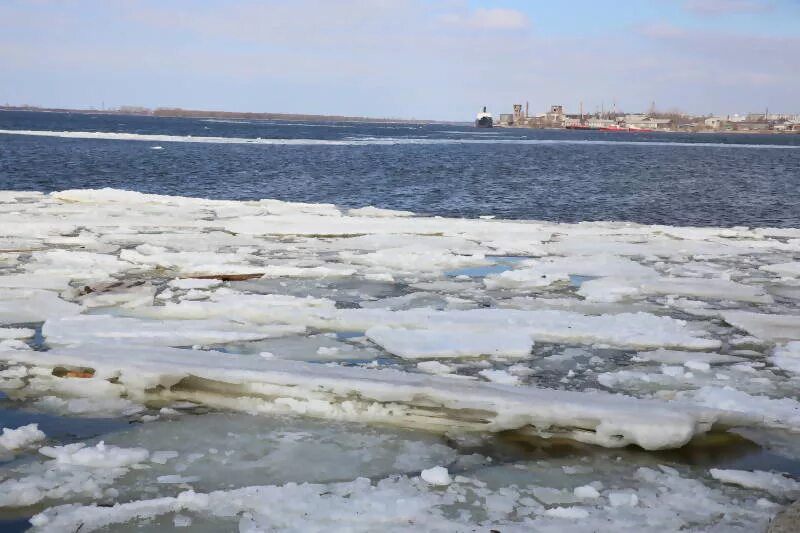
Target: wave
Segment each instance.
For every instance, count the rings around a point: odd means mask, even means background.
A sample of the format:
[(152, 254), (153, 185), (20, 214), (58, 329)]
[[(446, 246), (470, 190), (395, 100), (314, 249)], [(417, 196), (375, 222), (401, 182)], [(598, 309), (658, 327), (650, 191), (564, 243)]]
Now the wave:
[(216, 137), (104, 132), (25, 130), (12, 130), (0, 129), (0, 134), (81, 139), (163, 142), (221, 144), (288, 145), (322, 145), (345, 146), (388, 145), (433, 145), (478, 144), (543, 145), (604, 145), (611, 146), (618, 145), (641, 146), (725, 148), (772, 149), (799, 149), (800, 146), (768, 144), (737, 144), (698, 142), (640, 141), (563, 139), (477, 138), (462, 139), (448, 138), (393, 137), (365, 137), (338, 139), (312, 139)]

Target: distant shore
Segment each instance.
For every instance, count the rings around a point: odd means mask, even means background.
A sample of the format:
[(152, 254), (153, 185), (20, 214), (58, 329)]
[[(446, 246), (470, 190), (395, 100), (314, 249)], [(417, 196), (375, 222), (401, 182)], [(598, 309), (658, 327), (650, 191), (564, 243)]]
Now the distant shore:
[(0, 106), (0, 111), (20, 111), (37, 112), (118, 115), (146, 116), (180, 118), (199, 118), (225, 120), (298, 120), (328, 122), (392, 123), (413, 124), (461, 124), (461, 122), (420, 119), (385, 118), (354, 116), (286, 113), (244, 112), (198, 110), (178, 108), (159, 108), (153, 109), (133, 107), (122, 107), (118, 109), (86, 109), (58, 108), (31, 106)]

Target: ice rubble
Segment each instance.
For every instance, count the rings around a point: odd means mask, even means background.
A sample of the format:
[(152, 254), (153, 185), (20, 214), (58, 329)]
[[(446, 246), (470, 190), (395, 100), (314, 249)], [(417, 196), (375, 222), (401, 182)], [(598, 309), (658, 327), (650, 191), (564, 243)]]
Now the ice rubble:
[[(133, 415), (147, 404), (184, 402), (257, 413), (301, 413), (321, 418), (384, 423), (449, 432), (515, 430), (527, 436), (563, 437), (613, 447), (634, 443), (649, 450), (676, 447), (712, 429), (741, 425), (775, 428), (785, 440), (800, 430), (800, 404), (795, 397), (800, 322), (796, 265), (800, 248), (799, 230), (767, 228), (684, 228), (603, 222), (577, 224), (426, 217), (376, 208), (342, 209), (330, 204), (299, 204), (269, 200), (242, 202), (171, 197), (105, 189), (41, 193), (0, 192), (0, 325), (0, 360), (13, 366), (0, 368), (0, 389), (43, 410), (94, 415)], [(297, 512), (265, 518), (260, 496), (269, 492), (277, 503), (297, 497), (319, 503), (320, 512), (303, 525), (325, 524), (324, 512), (349, 513), (348, 505), (408, 498), (408, 513), (425, 516), (424, 529), (452, 529), (476, 521), (443, 511), (474, 488), (454, 471), (450, 486), (431, 487), (414, 475), (369, 483), (344, 475), (320, 485), (274, 485), (131, 501), (115, 508), (83, 506), (54, 508), (34, 519), (44, 532), (84, 521), (84, 530), (130, 517), (180, 513), (173, 522), (198, 524), (213, 517), (207, 503), (215, 501), (241, 516), (241, 528), (296, 526)], [(580, 485), (558, 489), (543, 487), (510, 498), (507, 486), (480, 493), (480, 505), (506, 529), (562, 530), (565, 523), (591, 531), (612, 519), (622, 530), (641, 531), (658, 507), (656, 492), (602, 486), (583, 478)], [(138, 476), (137, 463), (114, 466), (105, 473), (74, 462), (84, 455), (100, 462), (110, 445), (55, 450), (60, 477), (46, 477), (44, 462), (27, 473), (31, 500), (71, 501), (72, 497), (113, 498), (117, 480)], [(637, 481), (665, 486), (674, 508), (698, 520), (660, 515), (676, 528), (701, 523), (723, 532), (739, 509), (709, 495), (709, 515), (697, 511), (693, 496), (710, 494), (703, 484), (663, 470), (642, 470)], [(159, 470), (152, 482), (166, 488), (204, 477), (187, 463), (184, 471)], [(186, 459), (152, 451), (150, 468)], [(763, 522), (775, 509), (755, 509), (738, 523)], [(387, 505), (381, 509), (404, 524), (406, 513)], [(516, 508), (517, 524), (496, 518)], [(599, 385), (631, 396), (588, 390)], [(413, 464), (418, 471), (437, 464)]]
[(642, 468), (621, 475), (624, 483), (635, 484), (635, 488), (612, 489), (596, 481), (589, 487), (578, 485), (589, 497), (558, 498), (558, 494), (573, 494), (571, 489), (560, 490), (521, 481), (541, 468), (519, 463), (515, 475), (521, 482), (501, 486), (496, 481), (502, 468), (487, 468), (469, 476), (456, 475), (447, 485), (430, 485), (424, 478), (436, 473), (434, 481), (444, 481), (440, 469), (423, 471), (423, 477), (395, 476), (374, 481), (363, 477), (343, 482), (251, 486), (229, 490), (202, 492), (187, 489), (173, 496), (137, 500), (106, 507), (91, 505), (64, 505), (50, 508), (30, 519), (35, 531), (41, 533), (75, 530), (92, 531), (111, 526), (118, 530), (154, 530), (172, 525), (171, 517), (179, 517), (201, 531), (236, 529), (243, 531), (285, 530), (290, 531), (418, 531), (435, 532), (492, 529), (513, 532), (536, 531), (555, 533), (567, 530), (581, 533), (605, 530), (611, 522), (615, 531), (629, 533), (653, 530), (723, 532), (741, 532), (757, 530), (765, 525), (775, 508), (764, 499), (759, 506), (753, 498), (743, 502), (720, 488), (709, 487), (668, 467)]

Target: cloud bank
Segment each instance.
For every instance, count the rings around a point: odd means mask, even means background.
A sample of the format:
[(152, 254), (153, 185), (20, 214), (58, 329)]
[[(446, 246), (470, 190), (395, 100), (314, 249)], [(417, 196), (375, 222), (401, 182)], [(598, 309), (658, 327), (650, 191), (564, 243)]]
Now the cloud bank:
[[(769, 108), (796, 112), (800, 87), (800, 36), (782, 36), (715, 27), (701, 29), (662, 19), (613, 29), (586, 19), (579, 29), (580, 13), (563, 12), (561, 21), (517, 5), (503, 7), (499, 2), (477, 7), (462, 0), (199, 0), (191, 3), (179, 0), (68, 0), (7, 0), (0, 4), (0, 71), (4, 73), (0, 102), (71, 106), (132, 105), (470, 120), (483, 104), (496, 113), (509, 111), (512, 103), (530, 101), (533, 112), (561, 103), (574, 112), (582, 101), (586, 111), (615, 103), (626, 110), (646, 109), (654, 99), (661, 109), (676, 108), (694, 112), (745, 112)], [(702, 13), (741, 11), (766, 4), (749, 0), (690, 0), (684, 7)]]

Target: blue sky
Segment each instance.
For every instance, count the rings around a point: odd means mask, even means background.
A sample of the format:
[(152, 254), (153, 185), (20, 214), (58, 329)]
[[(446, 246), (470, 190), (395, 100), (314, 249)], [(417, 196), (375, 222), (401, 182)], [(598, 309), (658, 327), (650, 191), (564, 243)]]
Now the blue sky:
[(529, 101), (533, 112), (558, 103), (576, 113), (581, 101), (588, 111), (613, 104), (627, 111), (644, 110), (654, 101), (659, 109), (722, 114), (769, 110), (800, 114), (800, 1), (796, 0), (481, 0), (3, 0), (0, 4), (0, 103), (80, 107), (134, 105), (253, 111), (292, 112), (469, 120), (482, 104), (496, 113), (509, 111), (513, 103)]

